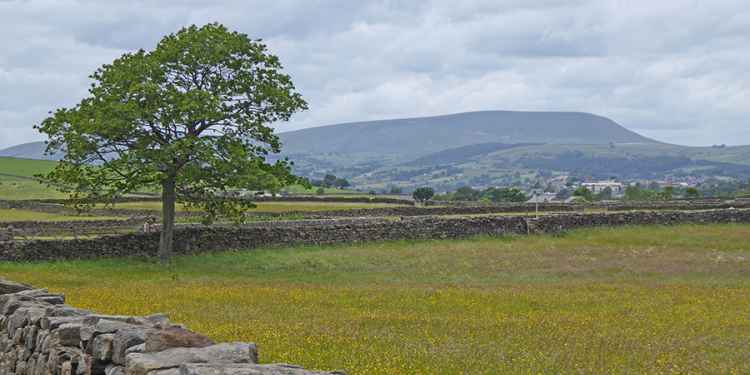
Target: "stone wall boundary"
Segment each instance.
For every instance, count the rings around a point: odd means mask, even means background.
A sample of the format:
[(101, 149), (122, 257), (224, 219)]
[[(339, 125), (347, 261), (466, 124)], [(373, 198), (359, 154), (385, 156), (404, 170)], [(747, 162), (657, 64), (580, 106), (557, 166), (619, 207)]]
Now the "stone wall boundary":
[[(576, 213), (541, 215), (537, 217), (518, 216), (438, 217), (405, 217), (393, 220), (375, 220), (327, 221), (303, 223), (293, 222), (278, 224), (271, 222), (261, 225), (235, 226), (188, 226), (178, 228), (175, 233), (175, 253), (188, 254), (236, 249), (248, 250), (253, 249), (297, 245), (314, 245), (378, 241), (464, 238), (479, 235), (501, 236), (559, 232), (582, 227), (644, 225), (704, 224), (715, 223), (750, 223), (750, 210), (725, 209), (702, 211), (641, 211), (580, 214)], [(160, 233), (134, 233), (122, 235), (84, 239), (14, 241), (0, 242), (0, 260), (11, 261), (38, 261), (127, 257), (153, 257), (157, 254)]]

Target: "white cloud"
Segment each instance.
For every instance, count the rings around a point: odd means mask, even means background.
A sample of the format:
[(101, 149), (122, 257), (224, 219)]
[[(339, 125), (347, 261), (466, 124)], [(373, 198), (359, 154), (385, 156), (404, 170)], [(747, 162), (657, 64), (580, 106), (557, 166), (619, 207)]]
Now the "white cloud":
[(746, 120), (750, 115), (750, 76), (746, 72), (750, 54), (750, 5), (744, 0), (664, 0), (656, 2), (644, 0), (548, 0), (542, 1), (496, 0), (400, 2), (396, 1), (211, 1), (207, 0), (169, 1), (18, 0), (0, 2), (0, 33), (3, 43), (0, 52), (0, 147), (39, 138), (30, 127), (43, 119), (47, 111), (76, 103), (85, 93), (89, 73), (131, 48), (152, 48), (161, 36), (191, 23), (222, 22), (229, 27), (266, 40), (272, 51), (278, 55), (311, 105), (309, 111), (278, 127), (284, 130), (348, 121), (437, 114), (480, 109), (554, 110), (590, 111), (607, 116), (630, 128), (665, 141), (689, 144), (750, 143), (750, 130)]

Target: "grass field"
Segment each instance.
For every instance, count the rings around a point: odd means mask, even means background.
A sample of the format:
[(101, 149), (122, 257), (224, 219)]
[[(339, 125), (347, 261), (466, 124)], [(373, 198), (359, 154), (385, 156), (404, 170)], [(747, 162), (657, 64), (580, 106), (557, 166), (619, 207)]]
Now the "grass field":
[(8, 158), (0, 157), (0, 199), (12, 200), (27, 199), (63, 198), (67, 196), (47, 186), (32, 178), (36, 175), (46, 173), (52, 170), (56, 163), (49, 161)]
[(40, 212), (27, 210), (9, 209), (0, 209), (0, 222), (27, 221), (39, 221), (43, 222), (58, 221), (74, 221), (97, 220), (117, 219), (113, 217), (98, 216), (78, 215), (68, 215)]
[(645, 227), (577, 230), (562, 236), (484, 238), (456, 241), (389, 242), (355, 245), (232, 252), (178, 258), (170, 269), (140, 260), (112, 260), (27, 264), (0, 263), (0, 276), (65, 292), (71, 304), (107, 313), (138, 314), (166, 312), (175, 320), (219, 340), (258, 341), (263, 362), (292, 362), (313, 368), (348, 370), (350, 374), (569, 373), (594, 374), (749, 373), (750, 365), (750, 225), (713, 225), (709, 226)]
[[(326, 211), (356, 209), (367, 208), (392, 207), (397, 206), (392, 204), (374, 203), (326, 202), (255, 202), (257, 207), (248, 211), (249, 213), (256, 212), (270, 212), (274, 213), (293, 212), (307, 212)], [(118, 209), (147, 210), (159, 211), (161, 208), (161, 202), (129, 202), (125, 203), (119, 203), (114, 206)], [(187, 209), (181, 205), (177, 205), (177, 211), (186, 211)]]
[(66, 198), (67, 194), (62, 193), (43, 184), (36, 180), (28, 178), (19, 178), (0, 175), (0, 199), (9, 200), (34, 199), (53, 199)]
[(38, 174), (48, 173), (50, 171), (55, 167), (57, 163), (53, 161), (22, 159), (0, 157), (0, 174), (5, 174), (24, 177), (33, 177)]

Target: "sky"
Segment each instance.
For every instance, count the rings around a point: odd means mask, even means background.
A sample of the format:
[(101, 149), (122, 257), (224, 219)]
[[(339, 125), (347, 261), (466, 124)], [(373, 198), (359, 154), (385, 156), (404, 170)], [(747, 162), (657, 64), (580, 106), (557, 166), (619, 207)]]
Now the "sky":
[(444, 114), (477, 110), (585, 111), (609, 117), (623, 126), (658, 140), (687, 145), (750, 144), (750, 3), (746, 0), (544, 0), (302, 1), (195, 0), (125, 1), (88, 0), (0, 0), (0, 148), (43, 138), (31, 128), (43, 120), (50, 110), (74, 105), (86, 96), (92, 71), (129, 51), (154, 48), (160, 38), (187, 25), (216, 22), (264, 41), (279, 58), (311, 108), (276, 126), (278, 132), (344, 122)]

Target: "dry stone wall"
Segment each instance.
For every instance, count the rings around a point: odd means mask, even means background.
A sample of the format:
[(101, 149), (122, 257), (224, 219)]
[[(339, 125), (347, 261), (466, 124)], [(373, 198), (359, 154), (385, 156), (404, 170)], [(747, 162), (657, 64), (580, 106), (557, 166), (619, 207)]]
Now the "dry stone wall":
[[(302, 244), (324, 244), (407, 239), (437, 239), (460, 238), (478, 235), (492, 235), (497, 236), (513, 234), (550, 233), (582, 227), (636, 225), (666, 225), (688, 223), (750, 223), (750, 210), (727, 209), (704, 211), (644, 211), (578, 214), (571, 213), (540, 216), (536, 218), (520, 216), (440, 217), (405, 217), (398, 220), (354, 220), (346, 222), (288, 223), (281, 225), (267, 224), (263, 226), (219, 226), (203, 227), (199, 226), (178, 228), (175, 235), (175, 252), (181, 254), (233, 249), (247, 249)], [(87, 239), (49, 241), (45, 240), (0, 242), (0, 260), (25, 261), (83, 259), (106, 257), (156, 256), (159, 240), (159, 233), (145, 233)]]
[(254, 343), (215, 343), (206, 337), (188, 330), (181, 325), (171, 323), (165, 315), (155, 315), (142, 317), (103, 315), (65, 305), (63, 295), (50, 293), (45, 289), (34, 289), (28, 286), (0, 279), (0, 375), (252, 375), (283, 375), (342, 374), (338, 372), (326, 373), (309, 371), (300, 367), (284, 364), (258, 365), (258, 350)]
[(115, 220), (117, 219), (100, 220), (80, 221), (66, 221), (50, 222), (28, 221), (8, 222), (0, 223), (0, 232), (5, 232), (19, 237), (36, 236), (53, 236), (57, 235), (66, 236), (85, 235), (101, 233), (103, 234), (112, 233), (123, 229), (137, 230), (144, 222), (143, 218)]

